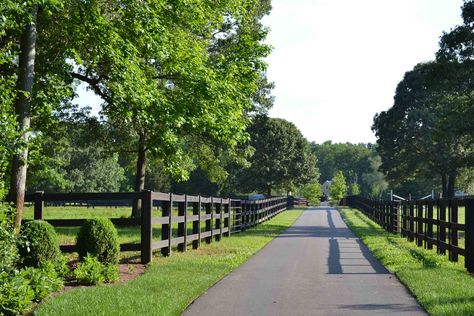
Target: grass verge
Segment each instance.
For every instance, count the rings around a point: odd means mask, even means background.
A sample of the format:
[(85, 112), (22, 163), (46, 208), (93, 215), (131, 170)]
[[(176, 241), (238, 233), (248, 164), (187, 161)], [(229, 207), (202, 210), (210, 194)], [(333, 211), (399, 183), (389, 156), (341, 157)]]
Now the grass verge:
[(341, 212), (345, 221), (350, 228), (368, 247), (377, 258), (386, 268), (397, 276), (400, 280), (412, 293), (421, 305), (427, 310), (430, 315), (474, 315), (474, 278), (466, 272), (462, 264), (449, 262), (446, 256), (439, 255), (434, 251), (421, 248), (401, 237), (387, 232), (359, 211), (345, 208)]
[(172, 256), (167, 258), (155, 257), (144, 275), (125, 284), (83, 288), (67, 292), (42, 304), (34, 315), (178, 315), (196, 298), (216, 282), (242, 264), (281, 232), (290, 226), (301, 214), (303, 210), (291, 210), (282, 213), (270, 220), (258, 226), (241, 233), (208, 245), (204, 244), (198, 249), (182, 253), (174, 252)]

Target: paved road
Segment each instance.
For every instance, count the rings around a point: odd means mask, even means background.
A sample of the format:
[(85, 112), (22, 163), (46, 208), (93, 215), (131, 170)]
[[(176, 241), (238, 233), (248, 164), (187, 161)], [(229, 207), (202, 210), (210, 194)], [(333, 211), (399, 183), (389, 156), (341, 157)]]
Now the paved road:
[(216, 284), (189, 306), (183, 315), (339, 315), (427, 315), (424, 311), (410, 295), (403, 285), (379, 263), (368, 250), (349, 230), (336, 210), (328, 207), (320, 207), (306, 210), (295, 224), (276, 238), (247, 262)]

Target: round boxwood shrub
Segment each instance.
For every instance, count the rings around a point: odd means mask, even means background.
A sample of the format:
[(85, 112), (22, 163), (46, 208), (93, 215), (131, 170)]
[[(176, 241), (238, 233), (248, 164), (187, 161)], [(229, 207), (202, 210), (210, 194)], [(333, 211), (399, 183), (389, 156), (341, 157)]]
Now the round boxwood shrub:
[(81, 260), (89, 254), (98, 258), (101, 263), (108, 264), (118, 264), (120, 246), (119, 244), (117, 231), (112, 222), (107, 218), (98, 218), (88, 219), (81, 228), (77, 236), (77, 246), (79, 255)]
[(54, 228), (51, 224), (41, 220), (35, 220), (24, 223), (21, 228), (21, 241), (18, 245), (18, 250), (24, 266), (33, 267), (37, 267), (41, 266), (48, 261), (57, 262), (61, 255), (58, 237)]

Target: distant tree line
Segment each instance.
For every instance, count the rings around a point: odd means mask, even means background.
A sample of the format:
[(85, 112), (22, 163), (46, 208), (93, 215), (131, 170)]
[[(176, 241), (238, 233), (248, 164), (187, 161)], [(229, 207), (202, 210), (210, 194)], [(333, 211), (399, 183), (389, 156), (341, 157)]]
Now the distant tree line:
[[(380, 157), (377, 153), (374, 144), (332, 143), (330, 140), (321, 144), (311, 143), (312, 150), (317, 157), (320, 174), (320, 183), (322, 184), (326, 181), (332, 181), (335, 177), (338, 181), (334, 187), (338, 187), (335, 192), (337, 191), (336, 198), (340, 198), (341, 194), (361, 194), (373, 197), (380, 197), (384, 192), (387, 187), (384, 175), (378, 171), (380, 164)], [(344, 193), (338, 193), (344, 191)]]
[(393, 187), (403, 187), (414, 193), (430, 193), (432, 189), (442, 192), (443, 197), (453, 197), (456, 189), (462, 189), (472, 194), (474, 179), (474, 73), (474, 0), (465, 0), (462, 9), (463, 24), (456, 27), (441, 36), (440, 47), (435, 60), (418, 64), (412, 70), (407, 72), (397, 87), (393, 107), (386, 111), (377, 114), (374, 119), (373, 129), (377, 137), (377, 150), (382, 159), (381, 169)]

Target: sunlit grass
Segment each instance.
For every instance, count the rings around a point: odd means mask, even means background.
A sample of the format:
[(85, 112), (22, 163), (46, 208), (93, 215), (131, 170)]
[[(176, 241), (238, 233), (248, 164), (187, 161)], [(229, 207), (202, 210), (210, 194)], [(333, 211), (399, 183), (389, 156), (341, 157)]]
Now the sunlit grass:
[(282, 213), (270, 220), (246, 231), (207, 245), (203, 244), (199, 249), (180, 253), (174, 252), (172, 256), (167, 258), (156, 256), (144, 275), (126, 284), (79, 289), (65, 293), (43, 304), (37, 311), (37, 315), (164, 315), (178, 315), (195, 299), (207, 289), (220, 279), (238, 267), (294, 222), (301, 214), (303, 210), (291, 210)]
[(401, 237), (387, 232), (360, 212), (352, 209), (345, 209), (341, 212), (345, 221), (351, 229), (369, 248), (379, 260), (405, 284), (424, 308), (432, 315), (474, 315), (474, 278), (467, 273), (463, 265), (463, 260), (458, 263), (449, 262), (447, 256), (438, 255), (435, 250), (428, 250), (421, 248)]

